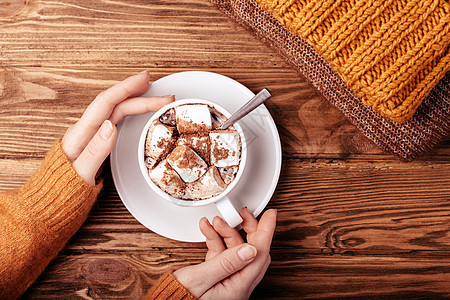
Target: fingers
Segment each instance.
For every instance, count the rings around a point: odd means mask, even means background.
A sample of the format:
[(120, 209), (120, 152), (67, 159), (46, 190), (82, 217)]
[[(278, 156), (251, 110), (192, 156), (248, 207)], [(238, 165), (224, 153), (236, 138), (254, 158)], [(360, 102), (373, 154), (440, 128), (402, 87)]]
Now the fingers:
[(237, 230), (231, 227), (220, 217), (216, 216), (213, 220), (213, 224), (212, 226), (206, 218), (202, 218), (199, 223), (200, 230), (206, 238), (206, 243), (208, 248), (208, 252), (205, 260), (209, 260), (222, 252), (227, 248), (231, 248), (244, 243), (244, 241)]
[(246, 233), (248, 234), (256, 231), (257, 230), (258, 222), (256, 219), (247, 207), (245, 207), (241, 209), (239, 213), (241, 216), (243, 220), (243, 223), (242, 221), (241, 225)]
[(84, 122), (87, 124), (95, 124), (99, 126), (104, 120), (109, 118), (114, 108), (125, 99), (142, 95), (144, 93), (148, 90), (150, 76), (148, 71), (145, 71), (129, 77), (108, 89), (100, 93), (86, 110), (80, 121)]
[(249, 264), (255, 257), (257, 253), (257, 249), (253, 246), (248, 244), (243, 244), (238, 246), (228, 249), (215, 257), (201, 264), (181, 269), (174, 272), (174, 275), (180, 283), (184, 286), (197, 298), (198, 298), (217, 283), (241, 270)]
[(214, 229), (223, 239), (228, 249), (229, 248), (242, 244), (244, 242), (238, 231), (236, 229), (229, 226), (228, 223), (218, 216), (216, 216), (213, 220), (213, 225)]
[(269, 255), (268, 257), (262, 265), (262, 267), (258, 273), (257, 271), (257, 276), (253, 281), (251, 284), (250, 289), (250, 295), (251, 293), (263, 278), (264, 277), (266, 272), (270, 265), (271, 261), (271, 259)]
[(257, 243), (259, 249), (261, 249), (268, 253), (269, 252), (273, 237), (276, 226), (277, 211), (273, 209), (269, 209), (264, 213), (260, 219), (255, 236), (256, 238), (255, 243)]
[[(201, 231), (206, 238), (206, 243), (209, 250), (206, 257), (207, 260), (212, 258), (225, 250), (224, 241), (227, 248), (230, 248), (238, 245), (244, 243), (244, 241), (236, 229), (232, 228), (221, 218), (217, 216), (213, 220), (213, 227), (206, 218), (202, 218), (199, 225)], [(269, 252), (272, 238), (276, 223), (276, 210), (270, 210), (263, 214), (260, 222), (257, 221), (247, 207), (241, 209), (240, 214), (243, 219), (242, 227), (250, 237), (249, 241), (256, 246), (261, 247), (265, 252)]]
[(145, 71), (130, 77), (99, 94), (93, 102), (88, 107), (80, 119), (66, 134), (63, 139), (63, 148), (69, 159), (69, 160), (74, 161), (83, 150), (92, 138), (104, 121), (110, 117), (116, 105), (128, 98), (138, 96), (144, 93), (149, 88), (149, 73)]
[(269, 252), (271, 243), (275, 229), (276, 225), (276, 221), (277, 211), (273, 209), (267, 210), (262, 216), (259, 222), (256, 219), (247, 208), (243, 208), (240, 212), (241, 216), (243, 219), (242, 227), (247, 234), (248, 241), (260, 249), (266, 251), (264, 252)]
[(175, 100), (175, 98), (172, 94), (168, 96), (156, 97), (140, 97), (130, 98), (118, 104), (114, 109), (109, 119), (113, 124), (117, 124), (125, 117), (131, 115), (135, 115), (147, 113), (151, 111), (155, 111)]
[(94, 186), (95, 184), (95, 175), (105, 159), (112, 150), (117, 132), (115, 126), (108, 120), (102, 124), (100, 128), (78, 157), (73, 163), (73, 166), (76, 171), (89, 185)]
[[(219, 217), (213, 218), (213, 225), (211, 225), (205, 217), (199, 222), (200, 229), (206, 238), (208, 249), (207, 260), (202, 264), (194, 267), (194, 273), (201, 272), (206, 272), (209, 276), (205, 276), (201, 278), (189, 277), (185, 273), (180, 282), (188, 288), (197, 298), (210, 288), (226, 278), (227, 282), (238, 282), (240, 286), (246, 287), (246, 292), (251, 293), (258, 283), (261, 281), (271, 262), (271, 258), (269, 254), (273, 236), (275, 230), (277, 211), (272, 209), (265, 212), (258, 222), (247, 208), (244, 208), (239, 212), (243, 219), (242, 225), (247, 234), (247, 239), (249, 244), (245, 244), (238, 232)], [(241, 248), (244, 245), (252, 245), (258, 252), (256, 256), (251, 257), (251, 263), (244, 264), (243, 267), (236, 259), (229, 259), (224, 255), (232, 250)], [(208, 273), (208, 270), (214, 270), (215, 274)], [(188, 285), (185, 285), (184, 280), (187, 280)], [(230, 276), (238, 272), (237, 276)], [(246, 260), (241, 257), (241, 262)], [(227, 246), (229, 250), (224, 250)]]
[(206, 217), (203, 217), (199, 222), (199, 226), (200, 230), (202, 233), (206, 238), (206, 244), (208, 248), (208, 251), (205, 260), (208, 260), (216, 256), (226, 250), (225, 246), (220, 236), (212, 226)]
[[(241, 271), (242, 282), (247, 285), (255, 287), (262, 278), (270, 263), (270, 257), (269, 253), (272, 240), (276, 225), (277, 210), (272, 209), (265, 211), (257, 225), (256, 231), (251, 231), (248, 233), (247, 238), (248, 242), (253, 245), (258, 249), (258, 255), (250, 265)], [(244, 212), (241, 216), (247, 224), (252, 224), (254, 219), (253, 215)], [(251, 225), (249, 229), (253, 230), (255, 228)]]

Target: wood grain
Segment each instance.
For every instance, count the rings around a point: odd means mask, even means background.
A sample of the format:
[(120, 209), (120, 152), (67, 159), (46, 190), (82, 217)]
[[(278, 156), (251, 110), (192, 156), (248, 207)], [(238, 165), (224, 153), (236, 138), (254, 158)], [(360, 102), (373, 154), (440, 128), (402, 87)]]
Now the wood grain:
[(13, 16), (17, 14), (24, 8), (26, 4), (26, 0), (19, 0), (21, 1), (15, 0), (4, 0), (0, 1), (0, 18), (4, 18)]
[[(269, 205), (278, 209), (280, 218), (278, 222), (275, 244), (287, 248), (298, 249), (313, 254), (344, 254), (348, 253), (377, 254), (386, 252), (400, 254), (415, 251), (450, 251), (450, 242), (448, 238), (450, 234), (450, 206), (448, 202), (450, 186), (442, 186), (442, 182), (450, 177), (450, 164), (431, 164), (424, 166), (418, 163), (402, 164), (382, 164), (349, 163), (303, 162), (289, 160), (283, 164), (282, 173), (278, 187)], [(105, 181), (107, 188), (75, 240), (65, 248), (71, 252), (86, 251), (96, 253), (105, 249), (140, 253), (160, 247), (158, 243), (163, 243), (172, 248), (198, 247), (198, 244), (180, 243), (159, 237), (135, 221), (119, 200), (109, 175)]]
[(246, 68), (272, 67), (277, 64), (287, 65), (269, 49), (255, 39), (250, 43), (243, 43), (249, 36), (246, 31), (229, 20), (208, 2), (203, 0), (181, 1), (176, 4), (163, 1), (106, 1), (98, 3), (87, 0), (80, 1), (76, 0), (56, 2), (31, 0), (27, 4), (31, 9), (14, 18), (1, 22), (0, 44), (4, 45), (0, 62), (7, 61), (9, 66), (18, 67), (32, 66), (51, 67), (97, 67), (102, 65), (141, 69), (161, 66), (168, 67), (183, 68), (187, 66), (223, 68), (242, 67), (243, 58), (237, 59), (240, 54), (246, 53)]
[[(378, 149), (318, 93), (312, 85), (295, 73), (282, 58), (220, 12), (206, 0), (155, 1), (123, 0), (88, 1), (0, 0), (0, 191), (18, 188), (33, 174), (53, 142), (62, 136), (67, 128), (79, 118), (86, 107), (99, 92), (132, 74), (149, 68), (153, 80), (176, 72), (198, 70), (217, 72), (237, 80), (256, 92), (267, 86), (275, 97), (266, 102), (279, 130), (283, 151), (283, 167), (278, 187), (268, 206), (279, 210), (278, 224), (272, 247), (272, 265), (253, 295), (253, 299), (355, 299), (450, 298), (450, 139), (424, 157), (410, 163), (402, 163), (395, 157)], [(152, 232), (135, 220), (119, 200), (107, 165), (104, 191), (83, 226), (25, 295), (23, 299), (140, 299), (164, 271), (202, 262), (206, 251), (205, 244), (173, 241)]]
[[(285, 249), (276, 249), (272, 251), (273, 262), (267, 274), (253, 294), (253, 299), (411, 299), (444, 299), (450, 296), (447, 286), (450, 279), (450, 264), (447, 257), (436, 259), (427, 257), (405, 258), (401, 257), (349, 256), (326, 256), (302, 255), (297, 252), (287, 255)], [(139, 299), (144, 291), (148, 290), (158, 279), (152, 274), (160, 274), (170, 269), (166, 262), (170, 262), (170, 266), (179, 267), (201, 262), (203, 252), (195, 251), (180, 254), (162, 251), (137, 254), (98, 254), (60, 255), (47, 269), (47, 276), (39, 278), (37, 283), (24, 295), (23, 299), (32, 299), (37, 295), (47, 298), (64, 298), (71, 294), (73, 298), (102, 299)]]
[[(413, 297), (444, 298), (449, 296), (450, 265), (449, 186), (442, 187), (442, 182), (450, 177), (450, 168), (447, 164), (399, 163), (369, 164), (362, 162), (342, 162), (331, 164), (325, 161), (305, 162), (294, 159), (284, 163), (279, 186), (269, 206), (278, 208), (279, 219), (272, 249), (273, 262), (268, 274), (254, 295), (255, 299), (336, 298), (396, 298)], [(128, 297), (139, 298), (151, 287), (158, 275), (169, 270), (201, 262), (205, 253), (204, 244), (177, 242), (157, 235), (136, 222), (119, 201), (108, 175), (104, 194), (94, 208), (91, 216), (43, 277), (29, 292), (30, 297), (52, 290), (52, 295), (59, 298), (72, 292), (84, 294), (96, 299)]]
[[(79, 118), (86, 107), (98, 93), (130, 75), (138, 71), (138, 69), (127, 70), (113, 68), (106, 74), (102, 69), (76, 70), (63, 70), (42, 67), (37, 70), (32, 68), (18, 69), (14, 68), (0, 70), (0, 94), (2, 98), (0, 105), (0, 136), (2, 140), (0, 147), (0, 158), (43, 157), (53, 141), (61, 137), (67, 128)], [(305, 158), (326, 158), (395, 159), (394, 155), (384, 153), (364, 136), (338, 111), (322, 98), (314, 88), (292, 70), (269, 69), (265, 70), (231, 69), (213, 69), (213, 71), (230, 77), (244, 84), (256, 92), (265, 87), (269, 88), (275, 96), (266, 103), (276, 123), (280, 134), (284, 153), (290, 157)], [(430, 158), (448, 161), (450, 158), (445, 144), (436, 149), (422, 160)], [(193, 68), (181, 69), (170, 69), (156, 68), (152, 70), (152, 81), (175, 72), (197, 69)], [(32, 144), (32, 148), (15, 147), (24, 144)]]

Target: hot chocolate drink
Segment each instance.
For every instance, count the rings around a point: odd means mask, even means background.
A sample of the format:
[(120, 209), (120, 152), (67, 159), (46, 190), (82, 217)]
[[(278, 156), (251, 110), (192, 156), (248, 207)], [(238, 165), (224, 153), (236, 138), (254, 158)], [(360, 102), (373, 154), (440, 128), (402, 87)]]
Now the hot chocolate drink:
[(241, 158), (242, 146), (239, 132), (232, 126), (225, 130), (220, 130), (220, 126), (227, 118), (212, 106), (204, 104), (184, 104), (168, 110), (150, 125), (145, 142), (145, 163), (151, 180), (162, 190), (173, 197), (185, 200), (203, 200), (217, 195), (223, 192), (231, 182), (233, 182), (239, 169)]

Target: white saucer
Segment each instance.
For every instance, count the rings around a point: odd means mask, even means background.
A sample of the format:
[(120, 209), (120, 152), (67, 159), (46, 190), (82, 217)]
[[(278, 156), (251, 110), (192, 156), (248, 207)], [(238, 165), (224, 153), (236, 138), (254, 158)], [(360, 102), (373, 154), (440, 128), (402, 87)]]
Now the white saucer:
[[(151, 189), (142, 176), (139, 167), (137, 157), (137, 150), (140, 134), (147, 121), (153, 113), (128, 117), (118, 124), (118, 133), (116, 143), (111, 155), (111, 166), (113, 179), (118, 193), (125, 206), (138, 221), (151, 230), (159, 234), (172, 239), (188, 242), (201, 242), (205, 240), (198, 227), (199, 220), (205, 216), (211, 221), (219, 212), (214, 204), (197, 207), (184, 207), (173, 204), (162, 198)], [(263, 104), (239, 122), (243, 129), (247, 143), (248, 151), (247, 162), (241, 179), (229, 195), (237, 209), (247, 206), (257, 217), (266, 206), (272, 196), (277, 184), (280, 174), (282, 155), (279, 136), (274, 122), (265, 106)], [(152, 83), (145, 95), (149, 96), (176, 95), (176, 99), (193, 98), (210, 100), (219, 104), (232, 114), (255, 94), (241, 84), (225, 76), (208, 72), (192, 71), (172, 74), (162, 78)]]

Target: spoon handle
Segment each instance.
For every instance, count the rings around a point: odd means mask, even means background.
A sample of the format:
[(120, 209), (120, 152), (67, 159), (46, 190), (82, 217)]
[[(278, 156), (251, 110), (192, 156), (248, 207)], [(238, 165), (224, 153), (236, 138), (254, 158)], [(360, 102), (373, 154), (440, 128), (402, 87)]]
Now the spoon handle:
[(272, 96), (268, 89), (264, 88), (246, 103), (238, 110), (227, 120), (224, 122), (220, 128), (224, 130), (228, 128), (232, 125), (237, 121), (248, 114)]

